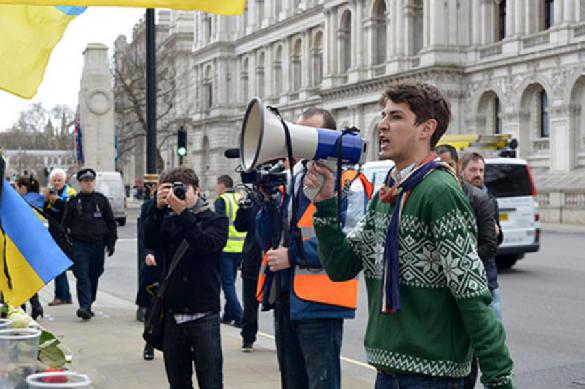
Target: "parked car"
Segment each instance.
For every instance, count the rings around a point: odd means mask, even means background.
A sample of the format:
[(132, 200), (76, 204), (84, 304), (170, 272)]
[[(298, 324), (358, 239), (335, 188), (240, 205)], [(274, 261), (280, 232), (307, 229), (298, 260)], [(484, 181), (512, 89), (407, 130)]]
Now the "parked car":
[(106, 196), (110, 202), (114, 216), (119, 225), (123, 227), (126, 223), (127, 215), (127, 205), (124, 186), (122, 177), (119, 172), (97, 172), (96, 183), (96, 190)]
[[(496, 259), (497, 264), (500, 269), (506, 269), (515, 265), (518, 260), (524, 257), (526, 253), (537, 252), (540, 247), (540, 219), (534, 183), (528, 166), (525, 160), (514, 158), (487, 158), (485, 169), (485, 184), (497, 200), (500, 213), (500, 222), (504, 237), (502, 244), (498, 248)], [(393, 160), (366, 162), (362, 169), (367, 178), (373, 183), (376, 192), (381, 186), (388, 172), (394, 165)]]

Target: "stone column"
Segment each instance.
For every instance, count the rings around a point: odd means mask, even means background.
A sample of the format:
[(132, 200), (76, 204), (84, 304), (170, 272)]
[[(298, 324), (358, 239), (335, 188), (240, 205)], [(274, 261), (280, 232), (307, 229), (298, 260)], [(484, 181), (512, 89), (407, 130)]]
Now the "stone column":
[(564, 0), (555, 0), (554, 3), (554, 16), (553, 25), (556, 25), (563, 24), (564, 20), (564, 15), (563, 17), (565, 7)]
[(264, 20), (261, 27), (266, 27), (272, 24), (277, 20), (278, 20), (278, 15), (275, 16), (273, 10), (273, 5), (271, 1), (269, 0), (265, 0), (264, 3)]
[(445, 27), (445, 22), (447, 18), (444, 11), (444, 0), (430, 0), (431, 15), (430, 20), (430, 25), (431, 29), (430, 34), (430, 42), (431, 46), (442, 45), (446, 44), (445, 33), (447, 30)]
[(564, 0), (564, 22), (567, 23), (573, 23), (578, 19), (578, 15), (576, 12), (576, 4), (575, 0)]
[(275, 94), (273, 82), (274, 74), (273, 66), (274, 58), (274, 51), (272, 46), (267, 46), (265, 52), (264, 74), (265, 86), (264, 85), (265, 91), (265, 96), (269, 98), (273, 97)]
[(352, 30), (353, 34), (352, 41), (352, 60), (351, 67), (356, 67), (361, 68), (364, 64), (364, 58), (366, 53), (364, 51), (364, 24), (363, 7), (364, 9), (363, 1), (358, 1), (354, 3), (352, 15), (352, 23), (353, 25)]
[(109, 69), (108, 46), (98, 43), (89, 43), (83, 53), (84, 60), (79, 93), (79, 105), (80, 125), (82, 132), (82, 144), (85, 161), (83, 166), (92, 168), (98, 171), (115, 171), (114, 122), (114, 104), (112, 77)]
[(231, 29), (230, 25), (231, 17), (223, 16), (218, 16), (216, 19), (217, 30), (216, 31), (217, 40), (222, 41), (229, 41), (230, 39), (230, 35)]
[(517, 35), (522, 35), (526, 34), (527, 30), (526, 25), (527, 11), (526, 7), (525, 0), (515, 0), (515, 9), (514, 13), (515, 19), (515, 31)]
[(247, 4), (248, 4), (247, 17), (247, 26), (245, 34), (249, 34), (253, 32), (256, 28), (256, 2), (254, 1), (248, 1)]
[(324, 11), (325, 15), (325, 25), (323, 41), (323, 88), (325, 88), (333, 86), (333, 78), (337, 71), (337, 55), (336, 44), (337, 40), (336, 17), (337, 12), (336, 9), (327, 9)]
[(391, 2), (391, 5), (394, 9), (393, 15), (394, 21), (391, 25), (391, 27), (394, 31), (394, 36), (391, 38), (394, 39), (396, 43), (396, 56), (405, 56), (406, 39), (407, 35), (405, 29), (406, 28), (405, 21), (404, 8), (403, 10), (402, 0), (395, 1)]
[(566, 172), (570, 171), (572, 167), (574, 148), (570, 134), (570, 109), (563, 103), (562, 99), (558, 99), (551, 110), (551, 133), (549, 150), (551, 161), (551, 170)]
[(516, 20), (515, 14), (516, 10), (516, 6), (515, 4), (517, 0), (507, 0), (506, 5), (506, 38), (516, 35), (516, 28), (515, 24)]
[(472, 30), (472, 38), (471, 40), (472, 46), (477, 46), (481, 44), (482, 36), (482, 27), (481, 4), (481, 0), (473, 0), (471, 5), (472, 7), (472, 24), (471, 22)]

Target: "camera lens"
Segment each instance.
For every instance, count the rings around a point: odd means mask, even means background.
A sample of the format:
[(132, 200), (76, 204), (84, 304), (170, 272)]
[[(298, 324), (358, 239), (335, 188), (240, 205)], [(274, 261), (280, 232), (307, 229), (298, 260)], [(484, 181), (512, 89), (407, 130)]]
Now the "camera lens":
[(172, 188), (174, 195), (178, 198), (182, 200), (184, 200), (186, 196), (186, 189), (183, 183), (174, 183)]

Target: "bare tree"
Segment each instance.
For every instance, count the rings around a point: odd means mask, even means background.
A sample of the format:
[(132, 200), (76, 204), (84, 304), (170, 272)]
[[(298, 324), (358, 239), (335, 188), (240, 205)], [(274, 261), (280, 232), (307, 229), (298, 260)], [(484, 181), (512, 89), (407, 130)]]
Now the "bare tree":
[[(146, 81), (144, 53), (138, 50), (136, 45), (128, 45), (126, 50), (117, 52), (114, 59), (113, 74), (115, 81), (115, 104), (116, 124), (118, 128), (118, 159), (122, 160), (137, 147), (138, 142), (144, 142), (147, 133), (146, 110)], [(177, 98), (178, 86), (176, 69), (171, 60), (165, 59), (158, 64), (157, 72), (157, 159), (162, 163), (161, 149), (170, 137), (175, 136), (176, 117), (175, 106)]]

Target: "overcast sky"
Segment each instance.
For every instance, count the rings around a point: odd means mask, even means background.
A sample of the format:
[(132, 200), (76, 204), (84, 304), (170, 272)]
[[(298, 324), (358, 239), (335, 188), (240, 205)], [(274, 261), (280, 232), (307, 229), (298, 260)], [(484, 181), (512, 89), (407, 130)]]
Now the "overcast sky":
[(19, 112), (34, 102), (41, 102), (47, 110), (57, 104), (66, 104), (76, 109), (83, 61), (82, 54), (88, 43), (96, 42), (105, 44), (111, 48), (116, 37), (121, 34), (125, 34), (130, 41), (133, 26), (145, 13), (145, 9), (129, 8), (90, 7), (81, 15), (71, 22), (62, 39), (53, 51), (44, 78), (35, 97), (30, 100), (20, 98), (0, 90), (0, 131), (7, 129), (17, 120)]

